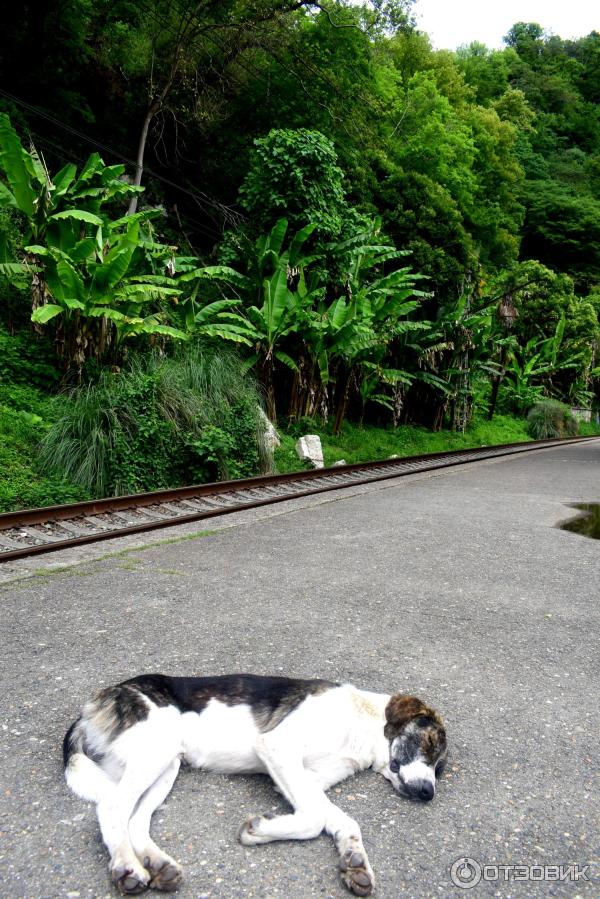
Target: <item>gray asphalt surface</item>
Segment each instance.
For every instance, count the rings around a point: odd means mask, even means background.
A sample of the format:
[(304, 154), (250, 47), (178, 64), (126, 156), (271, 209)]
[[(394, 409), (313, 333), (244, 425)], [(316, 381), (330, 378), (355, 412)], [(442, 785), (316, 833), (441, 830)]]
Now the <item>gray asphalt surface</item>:
[[(377, 879), (377, 897), (600, 896), (599, 651), (600, 542), (556, 529), (555, 524), (575, 514), (565, 503), (600, 500), (600, 440), (336, 493), (210, 522), (211, 536), (183, 539), (179, 528), (164, 533), (172, 542), (141, 548), (102, 544), (6, 567), (2, 572), (2, 744), (0, 895), (4, 897), (113, 897), (93, 807), (70, 795), (61, 776), (60, 744), (81, 703), (97, 688), (145, 671), (203, 675), (238, 670), (348, 680), (368, 689), (415, 692), (438, 708), (447, 720), (452, 759), (432, 804), (420, 805), (397, 798), (384, 780), (368, 771), (338, 786), (331, 797), (359, 821)], [(248, 897), (299, 899), (348, 897), (337, 876), (337, 858), (329, 838), (246, 849), (235, 841), (237, 826), (249, 814), (285, 808), (265, 777), (225, 777), (186, 770), (154, 820), (155, 839), (185, 866), (181, 899)], [(452, 885), (449, 867), (464, 855), (475, 859), (493, 878), (495, 865), (588, 865), (589, 881), (503, 881), (504, 873), (467, 891)]]

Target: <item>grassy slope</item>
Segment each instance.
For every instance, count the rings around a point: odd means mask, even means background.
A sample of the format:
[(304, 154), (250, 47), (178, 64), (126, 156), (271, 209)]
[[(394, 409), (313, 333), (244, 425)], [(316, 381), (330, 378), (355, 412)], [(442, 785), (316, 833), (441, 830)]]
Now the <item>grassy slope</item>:
[[(56, 405), (49, 396), (33, 388), (12, 384), (0, 386), (0, 512), (76, 501), (91, 498), (82, 488), (65, 482), (42, 471), (38, 461), (38, 443), (57, 413)], [(274, 454), (278, 472), (296, 471), (305, 468), (295, 453), (295, 441), (303, 433), (320, 433), (326, 466), (344, 458), (349, 463), (388, 458), (393, 455), (404, 456), (476, 446), (516, 442), (529, 440), (524, 420), (498, 415), (492, 422), (478, 421), (463, 434), (446, 431), (433, 433), (423, 428), (404, 426), (394, 430), (366, 426), (362, 428), (346, 422), (340, 436), (334, 437), (329, 429), (320, 427), (313, 422), (303, 422), (281, 433), (282, 445)], [(600, 433), (598, 426), (582, 426), (582, 433)]]
[[(345, 422), (340, 436), (334, 437), (329, 430), (304, 422), (302, 428), (296, 426), (280, 433), (282, 444), (275, 454), (275, 464), (279, 472), (295, 471), (304, 467), (296, 455), (295, 444), (300, 434), (318, 433), (321, 438), (326, 467), (343, 458), (348, 464), (388, 458), (393, 455), (406, 456), (486, 445), (494, 445), (526, 441), (531, 439), (527, 432), (525, 420), (503, 415), (496, 415), (492, 422), (480, 420), (475, 422), (464, 434), (448, 431), (432, 432), (420, 427), (402, 426), (396, 429), (385, 429), (368, 426), (362, 428)], [(599, 433), (599, 428), (585, 427), (582, 432)]]
[(36, 389), (12, 384), (0, 386), (0, 512), (76, 501), (89, 498), (81, 488), (66, 483), (55, 477), (47, 476), (41, 469), (38, 462), (38, 445), (55, 413), (51, 399)]

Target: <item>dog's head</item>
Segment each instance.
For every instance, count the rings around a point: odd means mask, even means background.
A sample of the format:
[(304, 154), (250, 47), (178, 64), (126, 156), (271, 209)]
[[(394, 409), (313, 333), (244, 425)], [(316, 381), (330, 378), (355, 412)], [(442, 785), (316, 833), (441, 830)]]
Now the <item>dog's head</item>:
[(442, 719), (436, 711), (416, 697), (402, 694), (396, 694), (391, 697), (385, 710), (386, 720), (384, 733), (389, 742), (390, 755), (388, 777), (398, 792), (412, 799), (430, 801), (435, 795), (436, 780), (441, 774), (445, 766), (447, 755), (446, 733)]

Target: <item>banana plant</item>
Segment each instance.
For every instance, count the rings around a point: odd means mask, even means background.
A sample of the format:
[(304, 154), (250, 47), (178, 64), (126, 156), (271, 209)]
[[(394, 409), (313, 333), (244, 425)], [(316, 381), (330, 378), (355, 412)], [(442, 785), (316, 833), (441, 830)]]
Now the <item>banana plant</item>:
[[(366, 231), (341, 244), (332, 245), (331, 251), (348, 258), (345, 295), (336, 302), (328, 321), (333, 325), (329, 350), (330, 365), (335, 373), (337, 404), (334, 433), (339, 431), (344, 420), (352, 386), (357, 384), (359, 395), (366, 405), (368, 398), (377, 396), (379, 404), (391, 408), (397, 405), (397, 399), (387, 400), (384, 385), (392, 385), (396, 394), (398, 385), (403, 384), (406, 388), (408, 375), (389, 358), (394, 342), (404, 334), (428, 327), (410, 318), (426, 294), (415, 286), (422, 276), (413, 272), (407, 266), (394, 267), (408, 253), (396, 249), (393, 245), (381, 244), (379, 236), (381, 222), (376, 218)], [(374, 380), (375, 372), (379, 373), (379, 393)], [(343, 319), (343, 326), (335, 329), (335, 324)], [(374, 363), (374, 368), (365, 368), (365, 363)], [(383, 372), (389, 372), (386, 381)]]
[(112, 341), (117, 350), (125, 339), (142, 334), (155, 334), (186, 340), (185, 332), (164, 323), (162, 314), (146, 309), (151, 301), (177, 300), (181, 293), (172, 280), (150, 274), (139, 274), (139, 264), (143, 254), (140, 233), (141, 221), (140, 214), (129, 219), (124, 230), (122, 221), (107, 224), (99, 217), (89, 218), (87, 223), (94, 228), (94, 236), (85, 236), (70, 245), (62, 231), (60, 244), (30, 245), (25, 250), (41, 259), (44, 266), (49, 300), (33, 312), (32, 321), (43, 325), (56, 318), (60, 323), (56, 338), (62, 343), (62, 354), (79, 372), (87, 356), (101, 358)]
[(198, 259), (194, 257), (179, 257), (174, 260), (176, 272), (176, 283), (181, 292), (178, 304), (179, 317), (183, 319), (186, 331), (192, 335), (221, 339), (240, 344), (251, 345), (256, 332), (242, 313), (242, 297), (225, 297), (204, 301), (203, 292), (211, 285), (217, 285), (221, 293), (229, 289), (247, 291), (251, 288), (251, 281), (231, 267), (222, 265), (210, 266), (198, 266)]
[(255, 245), (255, 253), (246, 287), (252, 291), (256, 299), (254, 304), (248, 306), (245, 311), (253, 331), (254, 354), (248, 361), (248, 365), (256, 365), (264, 388), (268, 417), (276, 422), (276, 403), (274, 377), (276, 361), (295, 372), (299, 371), (297, 361), (280, 347), (284, 338), (293, 333), (299, 335), (305, 327), (308, 313), (321, 289), (307, 284), (305, 268), (318, 257), (303, 253), (304, 244), (317, 226), (310, 224), (299, 230), (284, 249), (288, 226), (287, 219), (279, 219), (269, 234), (259, 238)]
[(563, 341), (566, 324), (566, 319), (562, 316), (552, 337), (543, 339), (531, 338), (524, 347), (514, 346), (507, 362), (505, 375), (501, 387), (505, 399), (519, 412), (524, 412), (540, 397), (552, 391), (551, 379), (552, 375), (565, 370), (579, 368), (583, 354), (577, 352), (564, 354)]
[[(160, 213), (156, 210), (148, 210), (113, 220), (105, 211), (106, 204), (126, 198), (143, 190), (124, 181), (125, 166), (121, 165), (106, 166), (97, 153), (92, 154), (79, 172), (74, 164), (68, 164), (52, 177), (35, 147), (25, 151), (7, 115), (0, 114), (0, 171), (5, 176), (0, 182), (0, 204), (16, 209), (25, 216), (27, 245), (22, 260), (9, 260), (0, 252), (0, 273), (16, 278), (27, 272), (31, 278), (32, 296), (32, 321), (38, 330), (52, 321), (56, 328), (55, 343), (66, 367), (80, 371), (87, 356), (101, 357), (110, 345), (116, 352), (126, 339), (145, 334), (184, 340), (188, 336), (181, 328), (173, 327), (161, 306), (177, 302), (183, 291), (170, 276), (157, 272), (172, 249), (153, 240), (150, 221)], [(216, 312), (195, 314), (204, 317), (203, 324)], [(216, 334), (208, 325), (205, 332)]]
[[(102, 205), (120, 196), (127, 196), (140, 190), (122, 181), (125, 165), (105, 166), (97, 152), (91, 155), (78, 176), (76, 166), (70, 162), (51, 177), (43, 158), (32, 145), (29, 152), (23, 146), (7, 115), (0, 113), (0, 171), (6, 180), (0, 180), (0, 205), (17, 210), (24, 216), (27, 228), (25, 239), (31, 245), (45, 245), (48, 239), (56, 246), (72, 244), (74, 233), (91, 225), (97, 225)], [(50, 297), (43, 267), (37, 254), (30, 252), (21, 260), (4, 261), (4, 265), (21, 265), (31, 273), (32, 309), (34, 313), (48, 302)]]

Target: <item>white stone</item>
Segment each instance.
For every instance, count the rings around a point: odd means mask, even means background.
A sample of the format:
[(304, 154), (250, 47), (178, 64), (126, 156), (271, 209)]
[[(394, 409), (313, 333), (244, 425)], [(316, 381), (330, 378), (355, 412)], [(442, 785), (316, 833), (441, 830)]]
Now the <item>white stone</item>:
[(274, 426), (262, 409), (260, 409), (260, 416), (264, 426), (264, 429), (262, 435), (262, 439), (265, 447), (271, 451), (280, 446), (281, 442), (276, 430)]
[(261, 407), (259, 413), (261, 424), (259, 431), (259, 441), (260, 469), (262, 474), (271, 474), (275, 472), (274, 461), (274, 452), (276, 448), (280, 446), (281, 441), (274, 426)]
[(323, 452), (319, 435), (305, 435), (300, 437), (295, 446), (297, 454), (301, 460), (309, 460), (315, 468), (324, 468)]
[(335, 462), (334, 462), (332, 467), (338, 467), (347, 465), (347, 463), (345, 459), (341, 459)]

